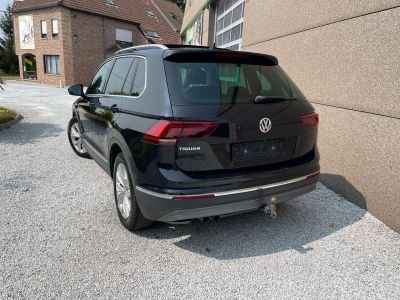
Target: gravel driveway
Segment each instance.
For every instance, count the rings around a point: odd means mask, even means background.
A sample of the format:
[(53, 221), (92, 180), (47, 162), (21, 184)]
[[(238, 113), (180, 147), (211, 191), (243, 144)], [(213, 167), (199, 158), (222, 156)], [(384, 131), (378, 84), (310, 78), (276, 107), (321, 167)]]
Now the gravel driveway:
[(119, 223), (112, 192), (112, 180), (91, 160), (77, 158), (67, 142), (66, 126), (71, 114), (71, 103), (75, 100), (62, 89), (10, 83), (0, 95), (0, 105), (15, 109), (23, 114), (24, 119), (12, 128), (0, 132), (0, 299), (13, 298), (65, 298), (69, 299), (96, 298), (175, 299), (179, 298), (214, 299), (247, 299), (251, 298), (314, 299), (337, 298), (400, 299), (400, 236), (365, 211), (353, 205), (322, 185), (314, 192), (286, 203), (281, 207), (277, 220), (269, 219), (260, 212), (227, 218), (213, 223), (196, 223), (175, 226), (159, 223), (150, 229), (133, 234), (124, 229)]

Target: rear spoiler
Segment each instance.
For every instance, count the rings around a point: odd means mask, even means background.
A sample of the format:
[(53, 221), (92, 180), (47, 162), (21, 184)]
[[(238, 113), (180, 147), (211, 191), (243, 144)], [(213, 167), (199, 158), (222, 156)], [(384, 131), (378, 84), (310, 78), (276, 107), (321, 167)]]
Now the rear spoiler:
[(187, 49), (183, 50), (179, 49), (169, 49), (164, 52), (163, 57), (164, 60), (174, 62), (209, 62), (232, 63), (237, 63), (257, 65), (262, 65), (273, 66), (278, 65), (278, 59), (274, 56), (256, 53), (248, 52), (236, 51), (209, 49)]

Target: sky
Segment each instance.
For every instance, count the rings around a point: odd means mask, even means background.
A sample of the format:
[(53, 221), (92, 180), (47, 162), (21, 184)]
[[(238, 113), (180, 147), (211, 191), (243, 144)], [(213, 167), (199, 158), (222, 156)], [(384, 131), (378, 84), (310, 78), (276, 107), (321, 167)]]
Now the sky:
[[(10, 5), (12, 4), (12, 0), (0, 0), (0, 11), (3, 10), (5, 10), (9, 3)], [(0, 37), (3, 37), (3, 34), (1, 30), (0, 31)], [(0, 12), (1, 15), (3, 13), (1, 12)]]
[(0, 0), (0, 10), (5, 10), (8, 4), (9, 4), (11, 5), (13, 1), (9, 0)]

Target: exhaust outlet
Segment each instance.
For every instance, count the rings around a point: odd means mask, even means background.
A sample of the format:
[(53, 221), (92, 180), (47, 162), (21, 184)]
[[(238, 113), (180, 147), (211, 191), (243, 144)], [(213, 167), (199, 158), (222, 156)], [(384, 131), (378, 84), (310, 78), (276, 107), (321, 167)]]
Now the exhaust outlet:
[(209, 217), (206, 217), (200, 218), (200, 221), (203, 223), (215, 221), (219, 220), (220, 216), (213, 216)]

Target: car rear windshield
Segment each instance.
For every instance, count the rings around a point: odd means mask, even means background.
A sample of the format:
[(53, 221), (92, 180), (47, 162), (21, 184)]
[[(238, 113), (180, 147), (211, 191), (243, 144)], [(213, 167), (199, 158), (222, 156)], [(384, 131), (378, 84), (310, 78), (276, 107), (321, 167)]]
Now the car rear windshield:
[(278, 65), (260, 65), (240, 63), (222, 62), (177, 62), (165, 61), (168, 86), (172, 104), (177, 105), (226, 104), (230, 105), (250, 103), (254, 103), (256, 97), (261, 96), (266, 97), (263, 102), (288, 99), (296, 99), (300, 96), (300, 92), (293, 83)]

